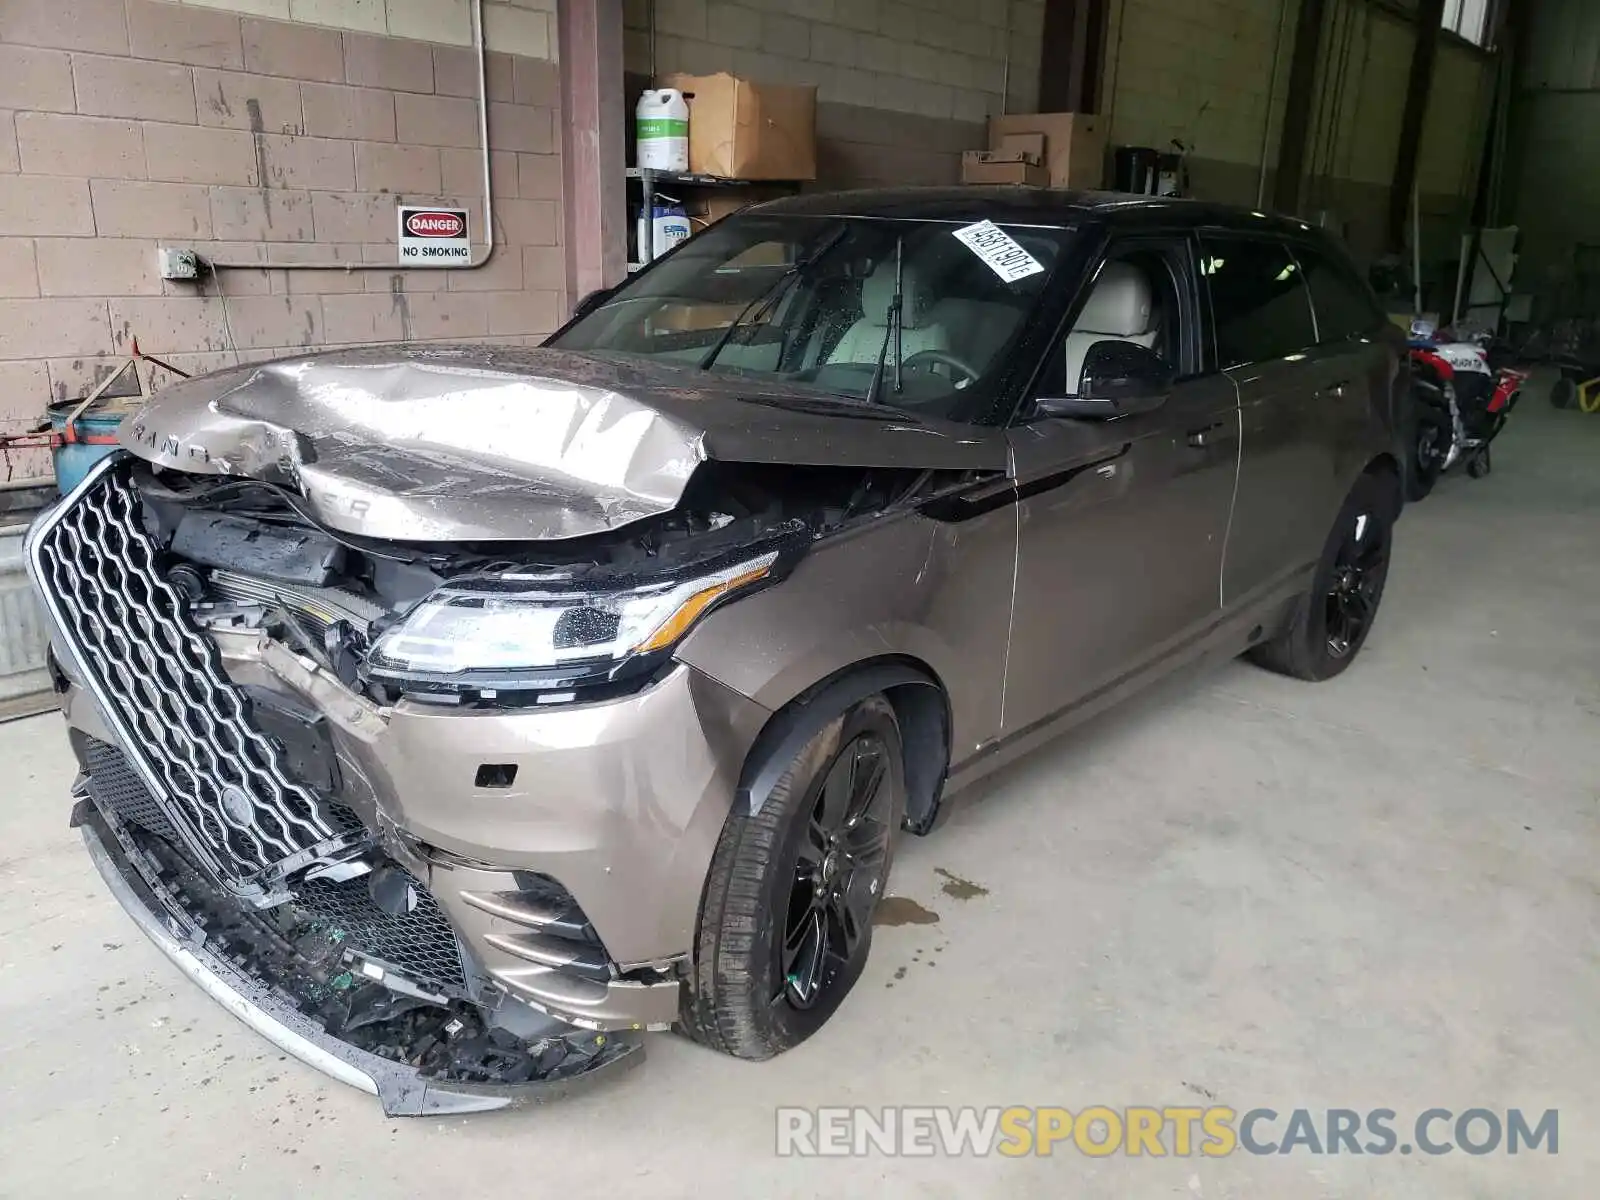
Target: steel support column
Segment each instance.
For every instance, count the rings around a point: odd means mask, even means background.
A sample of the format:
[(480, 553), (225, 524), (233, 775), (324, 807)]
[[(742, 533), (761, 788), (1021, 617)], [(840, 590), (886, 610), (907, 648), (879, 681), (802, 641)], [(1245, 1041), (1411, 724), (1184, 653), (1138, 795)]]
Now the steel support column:
[(625, 102), (623, 76), (623, 0), (559, 0), (557, 20), (562, 88), (561, 141), (564, 181), (563, 218), (569, 307), (590, 292), (620, 281), (626, 275), (625, 134)]
[(1046, 0), (1040, 49), (1039, 111), (1048, 112), (1073, 112), (1094, 113), (1100, 111), (1100, 90), (1104, 72), (1108, 7), (1108, 0)]
[(1398, 252), (1405, 247), (1411, 198), (1417, 177), (1417, 162), (1440, 37), (1444, 0), (1419, 0), (1415, 21), (1415, 38), (1395, 164), (1390, 186), (1387, 231), (1389, 250)]
[(1301, 0), (1289, 70), (1273, 195), (1273, 206), (1278, 212), (1293, 213), (1298, 211), (1308, 138), (1315, 99), (1325, 11), (1325, 0)]

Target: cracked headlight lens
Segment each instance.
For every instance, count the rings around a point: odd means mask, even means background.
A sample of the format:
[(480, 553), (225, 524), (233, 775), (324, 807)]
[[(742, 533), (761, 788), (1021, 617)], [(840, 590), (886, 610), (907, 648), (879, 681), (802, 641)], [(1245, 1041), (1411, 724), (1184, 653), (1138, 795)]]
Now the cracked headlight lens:
[(691, 578), (612, 592), (573, 591), (549, 585), (541, 590), (539, 576), (504, 576), (493, 587), (447, 586), (432, 593), (375, 643), (367, 664), (374, 673), (451, 675), (484, 671), (507, 672), (536, 671), (580, 664), (609, 664), (672, 647), (711, 606), (768, 578), (779, 556), (774, 552)]

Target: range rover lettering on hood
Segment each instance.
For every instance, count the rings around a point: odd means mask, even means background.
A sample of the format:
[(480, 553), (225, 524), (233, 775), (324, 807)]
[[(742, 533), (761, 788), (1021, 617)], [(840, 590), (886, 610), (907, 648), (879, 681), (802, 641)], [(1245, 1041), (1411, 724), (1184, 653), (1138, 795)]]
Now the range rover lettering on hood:
[(159, 394), (122, 427), (123, 447), (160, 467), (275, 482), (304, 496), (313, 515), (332, 529), (372, 538), (421, 541), (542, 540), (579, 537), (621, 527), (674, 508), (699, 464), (708, 459), (747, 463), (1004, 470), (1008, 460), (1002, 432), (921, 418), (815, 392), (674, 367), (626, 363), (563, 351), (490, 347), (385, 346), (315, 354), (234, 368), (176, 385)]

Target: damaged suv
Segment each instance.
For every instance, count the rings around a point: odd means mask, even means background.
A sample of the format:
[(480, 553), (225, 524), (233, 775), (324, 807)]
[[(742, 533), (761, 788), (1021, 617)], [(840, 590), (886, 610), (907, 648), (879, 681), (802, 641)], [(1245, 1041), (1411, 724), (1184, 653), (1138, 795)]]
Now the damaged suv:
[(793, 198), (721, 222), (616, 289), (589, 298), (544, 348), (405, 346), (319, 353), (223, 371), (164, 391), (125, 425), (119, 450), (31, 530), (29, 564), (53, 625), (53, 671), (81, 770), (73, 819), (111, 890), (160, 948), (232, 1011), (301, 1059), (377, 1094), (392, 1113), (492, 1108), (608, 1073), (638, 1059), (638, 1031), (674, 1028), (731, 1055), (761, 1059), (799, 1043), (829, 1018), (861, 973), (898, 836), (929, 833), (959, 791), (996, 767), (1185, 662), (1249, 652), (1267, 667), (1312, 680), (1343, 670), (1373, 626), (1402, 493), (1396, 449), (1399, 341), (1340, 250), (1301, 223), (1188, 202), (972, 188)]

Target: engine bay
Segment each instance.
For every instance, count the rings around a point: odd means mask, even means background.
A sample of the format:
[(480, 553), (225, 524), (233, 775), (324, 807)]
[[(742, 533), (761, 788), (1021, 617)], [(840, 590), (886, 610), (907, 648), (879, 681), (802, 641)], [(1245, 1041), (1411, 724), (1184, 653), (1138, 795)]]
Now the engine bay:
[(597, 699), (642, 686), (671, 656), (655, 652), (623, 663), (572, 659), (547, 670), (452, 679), (385, 668), (371, 653), (383, 636), (442, 588), (474, 588), (513, 597), (523, 588), (596, 596), (665, 585), (764, 550), (774, 555), (773, 582), (788, 572), (815, 540), (961, 484), (964, 473), (889, 469), (759, 466), (711, 462), (698, 469), (678, 507), (613, 531), (560, 541), (453, 543), (378, 541), (329, 529), (311, 514), (302, 497), (283, 485), (259, 480), (187, 474), (140, 463), (132, 469), (145, 530), (165, 554), (164, 574), (203, 629), (260, 630), (381, 706), (407, 696), (430, 703), (511, 705)]

